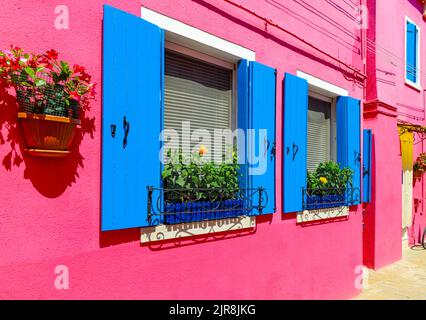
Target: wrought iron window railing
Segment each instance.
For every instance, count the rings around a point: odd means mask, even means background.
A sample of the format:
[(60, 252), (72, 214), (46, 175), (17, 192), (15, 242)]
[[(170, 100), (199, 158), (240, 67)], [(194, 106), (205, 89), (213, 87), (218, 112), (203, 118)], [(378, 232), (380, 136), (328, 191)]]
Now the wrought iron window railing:
[(212, 189), (178, 189), (156, 188), (149, 186), (147, 187), (148, 195), (148, 221), (151, 225), (162, 224), (173, 224), (198, 221), (213, 220), (237, 217), (240, 216), (254, 216), (262, 213), (268, 202), (268, 196), (264, 188), (260, 187), (251, 189), (244, 188), (232, 189), (210, 188)]
[(304, 210), (311, 210), (329, 208), (354, 205), (360, 203), (360, 188), (324, 188), (318, 189), (302, 188), (302, 206)]

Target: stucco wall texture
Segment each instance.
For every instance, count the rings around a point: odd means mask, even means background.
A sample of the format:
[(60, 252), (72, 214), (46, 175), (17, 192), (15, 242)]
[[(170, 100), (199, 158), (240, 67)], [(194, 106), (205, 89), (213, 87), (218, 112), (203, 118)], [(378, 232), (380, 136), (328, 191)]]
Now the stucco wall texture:
[[(367, 0), (370, 13), (368, 35), (369, 40), (367, 60), (368, 78), (367, 82), (366, 103), (377, 101), (386, 105), (379, 107), (383, 112), (373, 119), (369, 116), (364, 117), (364, 127), (372, 129), (374, 134), (373, 173), (373, 201), (365, 209), (364, 244), (364, 261), (369, 267), (380, 268), (401, 258), (402, 190), (401, 186), (402, 162), (397, 123), (406, 123), (424, 125), (426, 121), (425, 104), (424, 73), (426, 62), (424, 54), (425, 32), (426, 22), (422, 17), (423, 7), (419, 0), (412, 0), (407, 1), (397, 0), (385, 1)], [(405, 18), (411, 19), (420, 29), (420, 90), (405, 84)], [(409, 244), (418, 243), (426, 223), (424, 212), (424, 178), (414, 180), (413, 191), (413, 226), (408, 230)], [(413, 161), (425, 150), (422, 135), (414, 133), (415, 140), (414, 145)]]
[[(57, 30), (54, 26), (56, 1), (9, 0), (0, 5), (0, 47), (5, 48), (11, 44), (33, 51), (42, 51), (52, 48), (60, 52), (60, 58), (85, 66), (98, 84), (97, 97), (91, 104), (91, 110), (86, 114), (71, 156), (61, 159), (43, 159), (25, 155), (22, 137), (16, 122), (16, 105), (12, 96), (4, 92), (0, 96), (0, 158), (3, 162), (0, 166), (0, 298), (104, 299), (108, 298), (173, 299), (258, 299), (310, 298), (314, 299), (351, 298), (359, 292), (355, 285), (358, 274), (355, 269), (362, 264), (362, 207), (352, 207), (349, 219), (306, 226), (296, 225), (295, 214), (281, 215), (281, 180), (282, 108), (282, 83), (284, 72), (294, 73), (298, 69), (344, 88), (355, 98), (363, 99), (363, 90), (333, 62), (277, 29), (265, 27), (263, 22), (224, 2), (205, 0), (187, 0), (105, 1), (111, 5), (139, 16), (141, 5), (255, 51), (257, 60), (278, 69), (277, 112), (277, 213), (258, 218), (256, 231), (247, 234), (167, 243), (163, 245), (140, 246), (138, 229), (100, 233), (101, 90), (102, 64), (102, 1), (65, 0), (60, 3), (69, 7), (69, 30)], [(238, 2), (268, 17), (333, 55), (363, 70), (359, 32), (349, 17), (336, 7), (313, 4), (315, 11), (293, 2), (247, 0)], [(55, 267), (63, 264), (69, 268), (69, 290), (55, 289)], [(346, 13), (356, 15), (348, 6)]]

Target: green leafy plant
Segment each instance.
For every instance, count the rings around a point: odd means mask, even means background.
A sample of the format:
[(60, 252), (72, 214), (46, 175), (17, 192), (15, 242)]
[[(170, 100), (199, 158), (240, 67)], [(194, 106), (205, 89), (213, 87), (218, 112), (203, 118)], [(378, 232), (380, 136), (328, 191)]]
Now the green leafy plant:
[(20, 48), (11, 46), (10, 50), (0, 51), (0, 80), (8, 87), (14, 87), (17, 94), (17, 99), (23, 111), (40, 114), (48, 114), (69, 117), (77, 117), (78, 109), (82, 107), (83, 111), (86, 107), (86, 99), (95, 97), (95, 84), (91, 82), (91, 77), (86, 72), (84, 67), (77, 65), (70, 67), (69, 63), (58, 59), (58, 54), (54, 49), (49, 50), (42, 54), (27, 53)]
[(419, 175), (424, 173), (426, 170), (426, 153), (420, 153), (415, 162), (413, 166), (413, 171), (414, 169), (415, 174)]
[(164, 188), (169, 189), (179, 189), (179, 192), (169, 194), (174, 195), (178, 195), (180, 201), (211, 201), (220, 199), (224, 200), (234, 198), (239, 189), (238, 183), (239, 171), (239, 166), (237, 162), (237, 153), (232, 149), (231, 161), (226, 161), (219, 164), (204, 160), (203, 156), (207, 152), (206, 148), (202, 146), (197, 153), (187, 156), (180, 151), (172, 153), (170, 150), (166, 153), (169, 160), (165, 165), (162, 174)]
[(423, 164), (418, 162), (419, 161), (416, 161), (413, 166), (413, 169), (415, 173), (419, 174), (424, 173), (425, 169), (424, 165)]
[(319, 164), (315, 171), (307, 173), (307, 189), (309, 195), (329, 195), (334, 194), (338, 195), (343, 194), (348, 186), (352, 188), (353, 170), (348, 167), (344, 168), (341, 168), (340, 165), (332, 161), (327, 161)]

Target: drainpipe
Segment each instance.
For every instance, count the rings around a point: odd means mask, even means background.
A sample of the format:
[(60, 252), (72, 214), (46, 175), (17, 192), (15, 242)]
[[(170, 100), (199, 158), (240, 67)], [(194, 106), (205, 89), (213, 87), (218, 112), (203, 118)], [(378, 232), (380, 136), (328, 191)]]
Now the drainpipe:
[(339, 64), (344, 66), (350, 70), (356, 75), (363, 79), (363, 80), (367, 78), (366, 74), (339, 59), (324, 51), (318, 48), (314, 45), (308, 42), (302, 38), (286, 29), (278, 24), (274, 23), (271, 19), (261, 16), (255, 12), (241, 5), (230, 0), (223, 0), (226, 2), (236, 7), (265, 22), (265, 25), (269, 25), (274, 27), (282, 31), (296, 39), (304, 44), (326, 56)]

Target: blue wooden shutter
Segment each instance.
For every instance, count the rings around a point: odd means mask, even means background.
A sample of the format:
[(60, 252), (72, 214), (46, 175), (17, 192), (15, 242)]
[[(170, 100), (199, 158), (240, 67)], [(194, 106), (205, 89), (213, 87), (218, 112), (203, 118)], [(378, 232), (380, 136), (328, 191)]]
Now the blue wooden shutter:
[[(105, 4), (104, 8), (103, 33), (103, 98), (102, 131), (102, 231), (147, 226), (147, 194), (146, 189), (147, 185), (160, 186), (160, 163), (159, 159), (162, 97), (164, 39), (163, 30), (139, 18)], [(115, 135), (111, 134), (115, 127)]]
[(240, 172), (239, 185), (241, 189), (250, 188), (248, 176), (247, 155), (247, 149), (245, 135), (246, 132), (249, 127), (249, 64), (247, 60), (241, 60), (238, 65), (238, 73), (237, 77), (238, 89), (238, 113), (238, 128), (244, 132), (244, 136), (239, 136), (238, 139), (237, 152), (238, 150), (238, 159), (245, 159), (245, 163), (240, 163)]
[(284, 134), (283, 141), (283, 160), (284, 164), (283, 177), (283, 211), (286, 213), (300, 211), (302, 210), (302, 189), (306, 187), (307, 162), (306, 158), (307, 154), (307, 121), (308, 99), (308, 84), (306, 80), (290, 74), (286, 73), (284, 80), (284, 105), (283, 120), (284, 126), (283, 130)]
[[(272, 68), (256, 62), (250, 62), (249, 79), (249, 128), (254, 129), (254, 135), (249, 137), (248, 148), (248, 157), (256, 158), (256, 161), (249, 161), (249, 176), (252, 188), (263, 188), (266, 193), (264, 197), (268, 199), (266, 206), (261, 212), (254, 212), (258, 214), (270, 214), (275, 212), (275, 120), (276, 98), (276, 70)], [(258, 197), (254, 197), (254, 204), (258, 201)]]
[(417, 65), (417, 29), (414, 24), (407, 21), (406, 32), (406, 78), (412, 82), (416, 83), (417, 79), (417, 71), (416, 73)]
[(372, 129), (364, 129), (363, 132), (363, 202), (368, 204), (371, 200), (372, 188)]
[(353, 180), (353, 184), (355, 200), (349, 204), (352, 205), (360, 204), (360, 178), (361, 174), (360, 151), (360, 101), (351, 97), (338, 97), (336, 106), (337, 122), (337, 160), (341, 167), (349, 167), (354, 171)]

